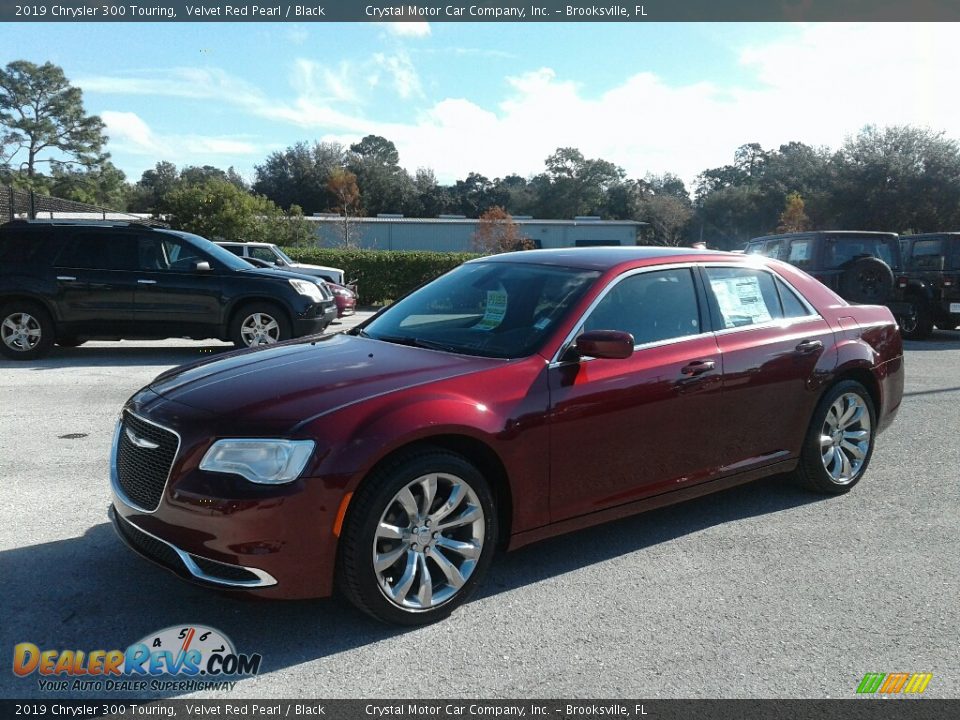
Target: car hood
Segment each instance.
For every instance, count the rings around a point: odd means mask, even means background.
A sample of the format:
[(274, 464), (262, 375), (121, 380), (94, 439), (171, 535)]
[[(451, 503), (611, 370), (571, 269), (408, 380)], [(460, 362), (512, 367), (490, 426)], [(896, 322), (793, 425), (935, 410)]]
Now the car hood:
[(338, 334), (284, 343), (261, 349), (236, 351), (219, 357), (172, 369), (158, 376), (149, 388), (166, 399), (219, 415), (226, 414), (249, 420), (302, 422), (345, 406), (392, 391), (482, 370), (504, 364), (504, 360), (476, 357), (398, 345), (367, 338)]
[(273, 280), (282, 279), (299, 279), (315, 283), (317, 280), (315, 276), (304, 273), (300, 273), (279, 268), (266, 268), (253, 267), (239, 271), (248, 276), (254, 276), (268, 278)]

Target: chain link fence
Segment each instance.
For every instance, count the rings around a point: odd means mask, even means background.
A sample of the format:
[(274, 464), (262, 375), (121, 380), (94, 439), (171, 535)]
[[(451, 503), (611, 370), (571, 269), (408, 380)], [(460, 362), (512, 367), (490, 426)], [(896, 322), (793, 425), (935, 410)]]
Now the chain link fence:
[(20, 219), (81, 220), (108, 220), (133, 222), (160, 227), (166, 227), (165, 223), (154, 218), (148, 214), (119, 212), (94, 205), (40, 194), (32, 191), (16, 189), (10, 186), (0, 185), (0, 223)]

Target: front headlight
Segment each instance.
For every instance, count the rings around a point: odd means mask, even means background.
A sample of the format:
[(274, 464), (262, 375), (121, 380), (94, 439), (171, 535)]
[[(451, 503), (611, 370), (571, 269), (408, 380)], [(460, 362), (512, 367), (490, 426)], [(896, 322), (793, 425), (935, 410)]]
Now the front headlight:
[(289, 282), (294, 289), (301, 295), (305, 296), (316, 302), (322, 301), (323, 296), (319, 286), (315, 283), (298, 279), (290, 279)]
[(262, 484), (284, 484), (295, 480), (302, 472), (314, 448), (314, 442), (310, 440), (252, 439), (225, 439), (215, 442), (207, 452), (200, 464), (200, 469), (213, 472), (237, 474), (252, 482)]

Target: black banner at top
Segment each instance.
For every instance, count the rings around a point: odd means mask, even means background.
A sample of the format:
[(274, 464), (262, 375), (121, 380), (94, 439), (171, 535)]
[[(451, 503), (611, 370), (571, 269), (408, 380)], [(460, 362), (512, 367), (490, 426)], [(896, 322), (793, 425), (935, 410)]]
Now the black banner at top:
[(648, 0), (644, 2), (612, 0), (592, 4), (559, 0), (478, 0), (405, 3), (362, 0), (233, 0), (103, 0), (89, 1), (67, 0), (0, 1), (0, 21), (15, 22), (384, 22), (426, 21), (433, 22), (601, 22), (786, 21), (824, 22), (837, 21), (960, 21), (960, 4), (955, 0), (926, 0), (920, 3), (909, 0), (720, 0)]

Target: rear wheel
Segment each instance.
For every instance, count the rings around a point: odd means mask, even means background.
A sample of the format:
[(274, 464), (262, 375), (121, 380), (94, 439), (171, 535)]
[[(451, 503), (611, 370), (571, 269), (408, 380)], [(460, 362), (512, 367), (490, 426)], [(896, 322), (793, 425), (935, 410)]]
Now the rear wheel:
[(48, 353), (54, 342), (54, 329), (52, 320), (45, 308), (35, 302), (14, 300), (7, 303), (0, 307), (0, 351), (7, 357), (17, 360), (30, 360), (39, 358)]
[(291, 326), (285, 312), (278, 306), (272, 303), (263, 302), (248, 304), (240, 308), (235, 314), (231, 323), (230, 339), (237, 347), (244, 348), (273, 344), (291, 338)]
[(932, 333), (934, 324), (928, 307), (924, 302), (917, 300), (910, 300), (911, 310), (911, 314), (905, 317), (899, 318), (902, 336), (907, 339), (916, 340), (926, 339)]
[(796, 473), (799, 479), (812, 490), (830, 494), (840, 494), (849, 491), (863, 476), (872, 455), (876, 430), (876, 413), (872, 399), (866, 389), (857, 381), (848, 380), (837, 383), (825, 393), (813, 414)]
[(338, 566), (338, 585), (343, 594), (358, 608), (383, 622), (417, 626), (443, 619), (467, 599), (487, 570), (496, 544), (497, 520), (491, 490), (477, 468), (460, 456), (437, 449), (404, 456), (375, 471), (365, 482), (353, 500), (341, 539)]

